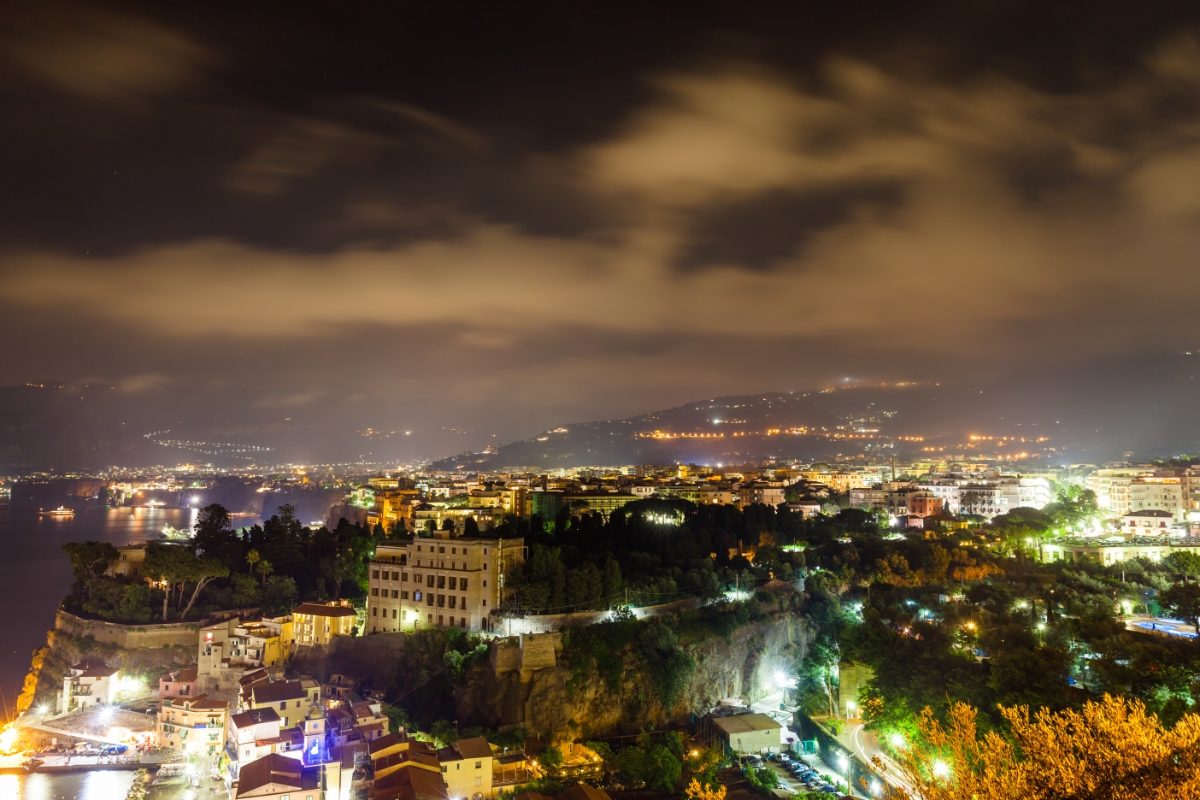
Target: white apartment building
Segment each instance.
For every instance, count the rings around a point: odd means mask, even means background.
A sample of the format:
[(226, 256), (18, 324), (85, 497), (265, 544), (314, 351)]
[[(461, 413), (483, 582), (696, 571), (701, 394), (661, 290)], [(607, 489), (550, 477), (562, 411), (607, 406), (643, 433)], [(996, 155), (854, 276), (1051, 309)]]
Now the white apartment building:
[(1175, 477), (1166, 477), (1146, 476), (1135, 479), (1128, 487), (1128, 512), (1135, 512), (1155, 510), (1168, 512), (1174, 520), (1181, 521), (1185, 514), (1185, 503), (1182, 479)]
[(500, 604), (504, 596), (504, 577), (515, 567), (525, 562), (526, 552), (523, 539), (493, 539), (454, 537), (439, 531), (437, 536), (417, 538), (410, 542), (378, 545), (370, 565), (366, 623), (366, 633), (412, 631), (426, 627), (457, 627), (473, 631), (490, 631), (490, 615)]

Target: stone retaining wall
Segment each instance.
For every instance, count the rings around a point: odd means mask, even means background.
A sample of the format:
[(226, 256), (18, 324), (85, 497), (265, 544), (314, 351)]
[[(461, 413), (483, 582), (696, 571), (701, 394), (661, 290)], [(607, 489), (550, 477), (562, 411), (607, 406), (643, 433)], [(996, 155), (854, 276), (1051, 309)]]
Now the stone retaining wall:
[(97, 641), (130, 650), (169, 647), (197, 647), (198, 635), (203, 623), (199, 621), (162, 624), (130, 625), (84, 619), (59, 608), (55, 618), (55, 629), (79, 637), (90, 637)]

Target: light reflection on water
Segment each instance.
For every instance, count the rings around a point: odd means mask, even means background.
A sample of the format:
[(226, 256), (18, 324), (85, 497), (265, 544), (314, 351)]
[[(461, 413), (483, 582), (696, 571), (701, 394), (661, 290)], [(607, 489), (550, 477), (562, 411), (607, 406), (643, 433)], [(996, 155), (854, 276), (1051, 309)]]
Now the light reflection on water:
[(92, 772), (55, 775), (39, 774), (20, 775), (12, 774), (0, 775), (0, 800), (123, 800), (132, 784), (135, 773), (130, 771), (105, 770)]
[[(33, 650), (46, 642), (46, 630), (53, 626), (55, 609), (70, 588), (71, 576), (69, 561), (61, 548), (64, 542), (98, 540), (120, 545), (159, 535), (166, 523), (178, 528), (191, 527), (196, 513), (194, 509), (153, 509), (105, 508), (92, 506), (80, 509), (73, 519), (40, 518), (35, 509), (23, 510), (0, 507), (0, 585), (5, 588), (0, 594), (0, 630), (4, 634), (0, 652), (0, 712), (6, 712), (19, 691)], [(6, 795), (0, 792), (0, 800), (6, 800)]]

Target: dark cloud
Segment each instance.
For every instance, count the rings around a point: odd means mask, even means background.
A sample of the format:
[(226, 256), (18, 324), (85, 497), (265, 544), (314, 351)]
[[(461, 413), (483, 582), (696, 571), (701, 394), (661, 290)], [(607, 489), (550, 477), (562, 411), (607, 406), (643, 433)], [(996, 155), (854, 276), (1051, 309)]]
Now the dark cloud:
[(778, 13), (705, 3), (684, 8), (481, 8), (468, 19), (415, 3), (382, 15), (294, 13), (96, 6), (70, 13), (22, 12), (0, 37), (0, 97), (13, 123), (0, 128), (10, 187), (0, 205), (0, 301), (6, 337), (32, 343), (7, 358), (0, 381), (95, 379), (114, 384), (133, 407), (175, 406), (215, 429), (269, 431), (304, 420), (319, 451), (369, 425), (414, 430), (407, 449), (473, 446), (584, 417), (613, 417), (713, 394), (810, 387), (846, 372), (883, 377), (988, 379), (1184, 349), (1200, 275), (1187, 267), (1200, 244), (1199, 45), (1173, 6), (1156, 25), (1141, 19), (1123, 41), (1109, 15), (1067, 26), (1057, 10), (1042, 18), (1049, 31), (1019, 42), (1020, 14), (1008, 4), (931, 15), (882, 5), (870, 27), (848, 10)]

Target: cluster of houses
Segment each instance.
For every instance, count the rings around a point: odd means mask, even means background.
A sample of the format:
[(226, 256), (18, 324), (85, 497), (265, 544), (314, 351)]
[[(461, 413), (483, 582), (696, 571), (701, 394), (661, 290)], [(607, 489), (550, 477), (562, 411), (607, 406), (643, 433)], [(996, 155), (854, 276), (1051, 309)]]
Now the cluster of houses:
[(199, 634), (196, 665), (164, 676), (159, 683), (159, 707), (156, 729), (158, 744), (181, 752), (202, 774), (223, 779), (233, 800), (339, 800), (363, 796), (376, 800), (477, 800), (493, 797), (499, 789), (530, 781), (533, 772), (523, 753), (500, 754), (483, 738), (468, 738), (441, 749), (410, 736), (402, 729), (390, 733), (380, 700), (360, 695), (358, 680), (337, 673), (322, 681), (306, 676), (285, 677), (284, 666), (299, 641), (315, 643), (349, 632), (340, 627), (355, 615), (344, 605), (304, 603), (286, 618), (228, 619), (204, 627)]

